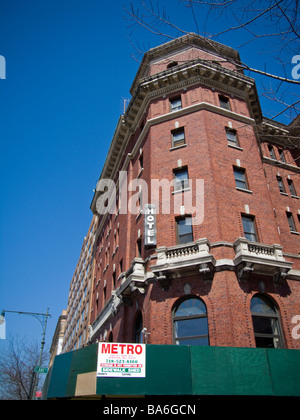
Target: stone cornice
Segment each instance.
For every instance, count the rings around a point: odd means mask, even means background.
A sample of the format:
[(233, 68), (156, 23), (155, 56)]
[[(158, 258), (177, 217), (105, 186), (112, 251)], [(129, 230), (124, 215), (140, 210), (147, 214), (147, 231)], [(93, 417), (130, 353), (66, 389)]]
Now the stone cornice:
[[(287, 280), (300, 281), (300, 271), (292, 269), (293, 263), (288, 261), (283, 257), (299, 259), (300, 255), (284, 253), (281, 245), (275, 244), (269, 245), (250, 241), (243, 237), (239, 237), (234, 243), (223, 241), (212, 243), (206, 238), (202, 238), (190, 243), (168, 247), (163, 246), (156, 249), (156, 264), (150, 266), (150, 271), (145, 271), (145, 262), (140, 258), (135, 258), (127, 272), (123, 273), (123, 280), (119, 287), (113, 291), (112, 295), (91, 326), (91, 337), (95, 336), (118, 311), (123, 304), (132, 306), (132, 298), (135, 293), (145, 294), (149, 285), (154, 282), (159, 282), (163, 289), (167, 290), (172, 282), (179, 278), (195, 275), (199, 275), (199, 281), (209, 282), (213, 281), (215, 272), (230, 271), (236, 272), (237, 280), (241, 282), (247, 281), (250, 275), (262, 275), (274, 282), (275, 286), (281, 285)], [(235, 255), (233, 259), (217, 259), (209, 252), (215, 247), (229, 247), (234, 249)]]
[[(228, 93), (242, 98), (248, 100), (248, 104), (254, 118), (259, 122), (262, 120), (262, 116), (254, 79), (246, 76), (236, 71), (233, 71), (212, 62), (200, 59), (195, 59), (182, 64), (149, 77), (139, 80), (138, 88), (134, 92), (143, 92), (146, 94), (156, 92), (157, 95), (167, 93), (173, 90), (199, 84), (221, 90)], [(134, 120), (131, 110), (130, 104), (125, 116), (132, 121)]]
[(136, 87), (140, 79), (144, 77), (148, 71), (148, 67), (151, 62), (168, 58), (170, 56), (191, 48), (197, 48), (223, 59), (238, 64), (240, 63), (239, 51), (225, 45), (193, 33), (190, 33), (183, 36), (151, 49), (145, 54), (143, 58), (129, 93), (133, 95)]

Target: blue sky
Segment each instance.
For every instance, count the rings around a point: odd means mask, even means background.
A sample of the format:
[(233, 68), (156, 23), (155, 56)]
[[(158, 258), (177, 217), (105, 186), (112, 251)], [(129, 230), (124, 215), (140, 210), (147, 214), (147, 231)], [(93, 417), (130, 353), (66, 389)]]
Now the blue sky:
[[(160, 38), (140, 29), (129, 28), (123, 7), (129, 7), (129, 0), (106, 2), (98, 0), (26, 0), (0, 0), (0, 54), (6, 58), (6, 80), (0, 80), (0, 157), (1, 161), (0, 230), (0, 309), (45, 313), (48, 306), (53, 317), (48, 321), (46, 345), (50, 346), (58, 317), (67, 304), (69, 286), (76, 266), (84, 236), (88, 229), (92, 216), (90, 208), (94, 188), (98, 179), (121, 111), (122, 97), (130, 98), (129, 90), (139, 65), (131, 56), (135, 51), (130, 41), (138, 42), (145, 50), (164, 42)], [(32, 317), (6, 313), (7, 333), (40, 341), (41, 325)], [(242, 58), (251, 66), (276, 72), (276, 64), (271, 54), (265, 56), (256, 45), (251, 44), (241, 51)], [(183, 9), (176, 0), (159, 1), (160, 7), (165, 5), (172, 19), (186, 30), (195, 32), (196, 28), (188, 9)], [(217, 40), (237, 49), (242, 39), (233, 34), (227, 34)], [(220, 28), (225, 27), (230, 15), (212, 21)], [(262, 100), (263, 111), (267, 114), (270, 109)], [(198, 15), (201, 30), (203, 22), (202, 16)], [(257, 77), (259, 93), (262, 85)], [(292, 67), (286, 66), (289, 73)]]

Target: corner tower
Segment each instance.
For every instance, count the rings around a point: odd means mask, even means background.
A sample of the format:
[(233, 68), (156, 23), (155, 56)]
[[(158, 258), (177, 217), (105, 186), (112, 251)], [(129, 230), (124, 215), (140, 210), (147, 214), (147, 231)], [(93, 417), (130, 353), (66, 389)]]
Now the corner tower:
[[(190, 34), (150, 50), (145, 54), (130, 91), (132, 97), (125, 114), (120, 117), (99, 181), (91, 206), (92, 211), (99, 216), (95, 245), (95, 271), (91, 318), (91, 341), (146, 342), (153, 344), (187, 344), (252, 347), (259, 346), (299, 348), (299, 344), (291, 335), (291, 319), (300, 309), (296, 298), (300, 276), (299, 255), (294, 242), (292, 248), (284, 248), (274, 208), (274, 200), (266, 177), (264, 153), (261, 134), (266, 125), (260, 107), (254, 79), (245, 76), (241, 70), (238, 51), (194, 34)], [(156, 205), (155, 224), (149, 229), (156, 232), (153, 246), (145, 241), (145, 204)], [(261, 324), (255, 303), (271, 308), (270, 328), (265, 334), (258, 331)], [(114, 188), (108, 193), (104, 185), (107, 180), (113, 181)], [(108, 203), (113, 204), (110, 211), (99, 215), (99, 208), (107, 207)], [(293, 165), (295, 173), (299, 175), (299, 166)], [(290, 128), (276, 127), (280, 131)], [(109, 201), (113, 193), (116, 200)], [(299, 246), (299, 236), (295, 240)]]

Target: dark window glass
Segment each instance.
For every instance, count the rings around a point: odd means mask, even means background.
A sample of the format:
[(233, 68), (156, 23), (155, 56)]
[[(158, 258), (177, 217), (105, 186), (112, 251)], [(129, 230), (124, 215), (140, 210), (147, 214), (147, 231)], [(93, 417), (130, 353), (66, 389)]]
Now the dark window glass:
[(234, 167), (234, 174), (236, 185), (237, 188), (246, 189), (248, 189), (247, 181), (246, 180), (245, 169), (236, 167)]
[(170, 108), (171, 112), (179, 110), (182, 108), (182, 103), (180, 95), (179, 97), (173, 98), (170, 99)]
[(139, 171), (140, 171), (144, 168), (143, 161), (143, 154), (141, 154), (139, 158)]
[(274, 146), (269, 145), (268, 146), (268, 147), (271, 159), (277, 160), (276, 159), (275, 153), (273, 147)]
[(142, 315), (143, 314), (139, 313), (136, 320), (135, 327), (134, 342), (137, 343), (142, 343), (143, 341), (143, 336), (142, 332), (143, 328), (143, 320)]
[(188, 172), (186, 168), (184, 169), (174, 171), (174, 178), (175, 182), (174, 186), (174, 190), (177, 191), (188, 188), (189, 186)]
[(288, 212), (286, 212), (287, 217), (289, 225), (290, 230), (291, 232), (295, 232), (296, 230), (294, 219), (292, 213)]
[(170, 62), (167, 66), (167, 69), (174, 67), (178, 65), (178, 62), (172, 61), (174, 62)]
[(179, 339), (181, 338), (176, 339), (176, 344), (179, 345), (192, 345), (205, 346), (209, 346), (209, 342), (208, 337), (200, 337), (196, 338), (189, 338)]
[(239, 146), (239, 145), (237, 137), (236, 130), (231, 129), (227, 128), (226, 129), (226, 136), (228, 141), (228, 145)]
[(256, 242), (257, 240), (257, 236), (255, 227), (254, 218), (251, 216), (242, 216), (242, 220), (245, 238), (253, 242)]
[(256, 344), (256, 347), (273, 348), (283, 348), (283, 341), (281, 332), (278, 312), (275, 306), (272, 301), (265, 296), (256, 295), (252, 298), (251, 303), (251, 309), (254, 332)]
[(282, 178), (283, 177), (277, 176), (277, 180), (280, 192), (283, 193), (285, 193), (285, 189), (284, 184)]
[(189, 298), (184, 301), (178, 306), (173, 315), (174, 331), (174, 340), (176, 345), (202, 345), (207, 346), (209, 345), (208, 334), (208, 328), (206, 306), (202, 300), (194, 298)]
[(290, 179), (287, 180), (289, 188), (291, 195), (296, 196), (297, 196), (295, 188), (292, 180)]
[(286, 162), (284, 151), (282, 149), (278, 149), (279, 154), (280, 158), (280, 159), (282, 162)]
[(228, 110), (232, 109), (230, 107), (230, 105), (229, 98), (221, 95), (219, 95), (220, 108), (221, 107)]
[(142, 241), (143, 240), (139, 239), (137, 241), (137, 257), (142, 257)]
[(181, 146), (185, 144), (185, 136), (184, 129), (183, 128), (176, 130), (172, 131), (172, 147), (176, 147)]
[(178, 244), (183, 244), (194, 241), (193, 240), (192, 222), (192, 218), (188, 216), (189, 217), (181, 218), (176, 220), (177, 224), (177, 240)]

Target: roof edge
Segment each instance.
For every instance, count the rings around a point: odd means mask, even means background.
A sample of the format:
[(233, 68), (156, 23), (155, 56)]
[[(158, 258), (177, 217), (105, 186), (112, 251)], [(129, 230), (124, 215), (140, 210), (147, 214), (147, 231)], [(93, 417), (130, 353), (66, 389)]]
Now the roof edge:
[(228, 59), (235, 61), (236, 63), (240, 63), (240, 56), (238, 51), (232, 48), (203, 36), (191, 32), (178, 38), (172, 40), (151, 49), (145, 53), (142, 60), (131, 87), (130, 90), (131, 95), (133, 95), (135, 86), (138, 80), (144, 77), (150, 61), (154, 59), (161, 58), (169, 54), (174, 53), (184, 46), (196, 47), (200, 48), (204, 51), (216, 54)]

